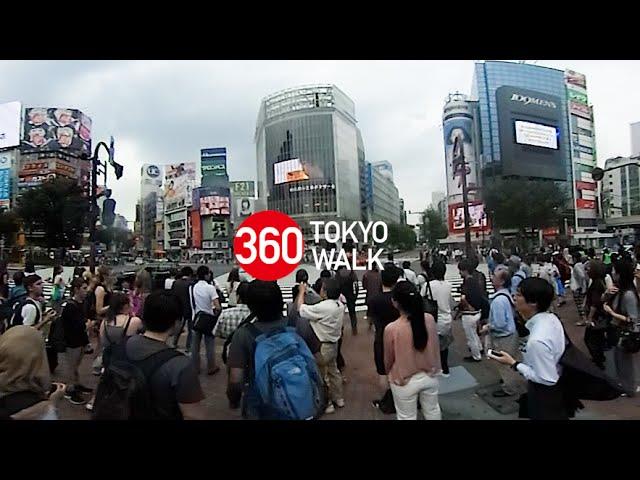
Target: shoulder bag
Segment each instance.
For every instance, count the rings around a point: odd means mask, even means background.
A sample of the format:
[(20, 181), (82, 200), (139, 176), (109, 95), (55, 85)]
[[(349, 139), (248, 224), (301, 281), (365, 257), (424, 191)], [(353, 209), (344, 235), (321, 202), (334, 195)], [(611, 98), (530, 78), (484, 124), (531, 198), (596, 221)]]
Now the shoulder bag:
[(195, 313), (193, 323), (193, 330), (199, 333), (206, 335), (211, 336), (218, 319), (218, 316), (212, 315), (206, 312), (202, 311), (196, 311), (196, 307), (195, 303), (194, 292), (195, 285), (190, 287), (190, 293), (192, 305), (192, 308)]

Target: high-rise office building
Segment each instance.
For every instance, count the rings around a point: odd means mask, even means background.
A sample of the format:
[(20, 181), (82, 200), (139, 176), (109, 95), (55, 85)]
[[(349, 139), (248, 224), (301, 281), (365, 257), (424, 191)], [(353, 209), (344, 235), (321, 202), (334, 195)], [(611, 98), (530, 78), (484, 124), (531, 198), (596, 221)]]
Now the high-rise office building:
[[(300, 226), (306, 239), (310, 239), (313, 232), (308, 221), (354, 221), (362, 219), (362, 201), (360, 187), (358, 135), (354, 102), (335, 85), (324, 84), (292, 88), (270, 95), (262, 100), (258, 115), (255, 137), (257, 160), (257, 182), (259, 202), (266, 203), (267, 208), (283, 212), (291, 216)], [(360, 142), (361, 158), (364, 153), (364, 146)]]
[(631, 136), (631, 155), (633, 156), (640, 155), (640, 122), (635, 122), (630, 124)]
[(156, 222), (158, 219), (158, 201), (162, 202), (163, 196), (162, 190), (163, 172), (163, 167), (155, 164), (144, 164), (141, 168), (140, 201), (139, 202), (140, 208), (139, 212), (140, 232), (144, 249), (150, 251), (158, 248), (156, 230)]
[[(633, 156), (629, 157), (617, 157), (605, 160), (605, 173), (602, 183), (603, 187), (602, 202), (603, 214), (607, 224), (632, 224), (636, 225), (640, 224), (640, 156)], [(636, 217), (632, 219), (628, 217)]]
[(595, 137), (592, 108), (588, 102), (585, 76), (570, 70), (565, 71), (532, 64), (497, 61), (476, 62), (471, 95), (478, 103), (480, 135), (477, 140), (481, 173), (480, 184), (498, 176), (535, 178), (555, 181), (564, 189), (571, 201), (567, 208), (576, 232), (595, 231), (597, 211), (591, 199), (596, 186), (589, 174), (596, 163)]
[(396, 224), (400, 223), (401, 215), (401, 202), (398, 190), (392, 179), (392, 175), (388, 174), (389, 170), (387, 167), (388, 162), (381, 168), (376, 168), (376, 164), (372, 164), (367, 161), (366, 166), (368, 170), (366, 176), (371, 178), (371, 205), (369, 221), (382, 221), (388, 224)]

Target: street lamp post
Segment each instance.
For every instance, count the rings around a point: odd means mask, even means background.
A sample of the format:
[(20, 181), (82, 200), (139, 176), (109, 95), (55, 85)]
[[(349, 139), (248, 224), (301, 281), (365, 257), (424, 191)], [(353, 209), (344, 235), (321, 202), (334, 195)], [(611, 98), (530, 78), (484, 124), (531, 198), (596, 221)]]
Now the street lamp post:
[(89, 261), (89, 265), (91, 273), (95, 273), (96, 252), (96, 223), (98, 218), (97, 193), (97, 187), (98, 167), (104, 167), (105, 188), (107, 179), (107, 163), (102, 163), (99, 159), (99, 152), (101, 147), (105, 148), (109, 155), (108, 163), (112, 165), (115, 171), (116, 179), (121, 178), (123, 171), (123, 167), (114, 161), (113, 157), (114, 151), (114, 142), (112, 137), (110, 145), (100, 141), (96, 146), (94, 150), (93, 156), (87, 159), (91, 164), (90, 206), (89, 217), (90, 256)]

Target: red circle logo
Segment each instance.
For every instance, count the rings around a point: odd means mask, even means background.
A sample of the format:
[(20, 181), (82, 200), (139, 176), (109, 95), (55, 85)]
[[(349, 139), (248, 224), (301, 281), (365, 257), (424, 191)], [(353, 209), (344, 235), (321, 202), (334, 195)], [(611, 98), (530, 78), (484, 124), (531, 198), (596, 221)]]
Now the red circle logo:
[(300, 262), (304, 253), (304, 242), (302, 233), (297, 223), (289, 216), (280, 212), (268, 210), (252, 214), (241, 224), (235, 236), (233, 245), (236, 260), (245, 270), (249, 274), (259, 280), (271, 281), (280, 279), (292, 273)]

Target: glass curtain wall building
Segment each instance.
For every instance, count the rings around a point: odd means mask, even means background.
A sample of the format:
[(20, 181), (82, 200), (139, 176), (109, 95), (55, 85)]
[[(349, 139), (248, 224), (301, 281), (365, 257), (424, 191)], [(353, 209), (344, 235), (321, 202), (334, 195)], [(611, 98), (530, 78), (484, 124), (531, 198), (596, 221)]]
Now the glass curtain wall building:
[(361, 219), (362, 198), (360, 192), (359, 156), (364, 161), (364, 147), (358, 141), (354, 102), (335, 85), (314, 85), (288, 89), (271, 95), (263, 99), (259, 111), (255, 136), (257, 159), (257, 169), (258, 197), (268, 209), (277, 210), (290, 215), (300, 226), (307, 241), (311, 238), (313, 231), (308, 221), (327, 221), (334, 220), (355, 221)]
[[(541, 178), (556, 181), (567, 194), (567, 214), (578, 229), (595, 227), (595, 211), (591, 202), (584, 201), (578, 188), (594, 188), (593, 184), (584, 186), (585, 181), (582, 171), (590, 170), (595, 160), (595, 138), (590, 110), (587, 106), (586, 83), (583, 76), (569, 70), (565, 71), (531, 64), (499, 61), (476, 62), (472, 84), (471, 97), (478, 100), (480, 133), (479, 144), (479, 161), (484, 183), (497, 176), (518, 176), (532, 178)], [(547, 144), (528, 143), (526, 139), (539, 134), (547, 135)], [(575, 75), (581, 76), (584, 88), (573, 86)], [(576, 100), (575, 88), (580, 88), (584, 95)], [(584, 128), (577, 127), (586, 124), (592, 125)], [(580, 120), (576, 115), (584, 115)]]

